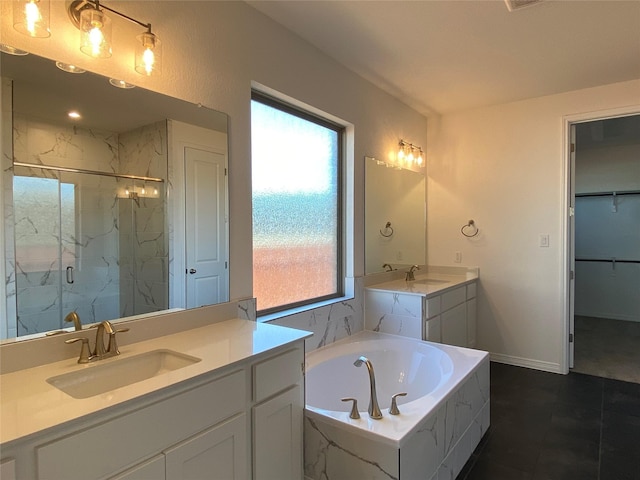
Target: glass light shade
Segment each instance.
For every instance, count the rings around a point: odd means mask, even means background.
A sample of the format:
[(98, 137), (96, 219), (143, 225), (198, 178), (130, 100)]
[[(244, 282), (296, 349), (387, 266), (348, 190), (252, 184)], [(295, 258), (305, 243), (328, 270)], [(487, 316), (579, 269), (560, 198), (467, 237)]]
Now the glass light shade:
[(81, 41), (80, 50), (84, 53), (95, 58), (106, 58), (111, 57), (112, 53), (111, 42), (111, 19), (101, 11), (93, 8), (89, 8), (82, 11), (80, 17), (80, 29)]
[(49, 0), (19, 0), (13, 2), (13, 20), (14, 28), (19, 32), (33, 37), (42, 38), (50, 37), (50, 28), (49, 24), (50, 10), (50, 4)]
[(162, 60), (162, 56), (161, 43), (158, 37), (154, 34), (150, 32), (146, 32), (136, 37), (138, 41), (136, 45), (135, 66), (135, 70), (139, 73), (143, 75), (161, 74)]

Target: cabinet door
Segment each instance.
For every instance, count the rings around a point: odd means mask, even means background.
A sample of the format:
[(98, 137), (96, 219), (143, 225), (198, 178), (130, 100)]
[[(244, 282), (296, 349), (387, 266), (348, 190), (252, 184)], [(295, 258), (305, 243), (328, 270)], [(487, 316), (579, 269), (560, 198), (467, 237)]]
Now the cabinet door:
[(254, 447), (254, 480), (299, 480), (303, 478), (302, 440), (303, 424), (303, 389), (299, 384), (272, 399), (253, 407)]
[(147, 480), (152, 479), (157, 480), (161, 480), (165, 479), (165, 456), (161, 454), (118, 475), (109, 479), (112, 480)]
[(473, 348), (476, 344), (476, 333), (477, 329), (476, 312), (476, 298), (472, 298), (466, 302), (467, 310), (467, 346)]
[(15, 459), (7, 459), (0, 462), (0, 478), (3, 480), (14, 480), (17, 478), (15, 472)]
[(466, 303), (463, 303), (441, 314), (441, 321), (442, 343), (464, 347), (467, 343), (466, 305)]
[(243, 413), (223, 423), (209, 429), (165, 451), (166, 461), (166, 480), (246, 480), (248, 471), (248, 465), (246, 433), (246, 417)]

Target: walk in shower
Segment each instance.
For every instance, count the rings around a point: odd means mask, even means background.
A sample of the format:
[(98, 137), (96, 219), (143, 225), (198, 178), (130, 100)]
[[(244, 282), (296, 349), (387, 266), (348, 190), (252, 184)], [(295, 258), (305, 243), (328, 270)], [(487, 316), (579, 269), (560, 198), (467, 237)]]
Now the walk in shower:
[(15, 236), (15, 268), (17, 332), (19, 336), (54, 330), (71, 326), (64, 323), (64, 316), (75, 310), (85, 324), (168, 309), (168, 247), (165, 232), (165, 185), (162, 179), (56, 167), (44, 167), (14, 163), (13, 190)]

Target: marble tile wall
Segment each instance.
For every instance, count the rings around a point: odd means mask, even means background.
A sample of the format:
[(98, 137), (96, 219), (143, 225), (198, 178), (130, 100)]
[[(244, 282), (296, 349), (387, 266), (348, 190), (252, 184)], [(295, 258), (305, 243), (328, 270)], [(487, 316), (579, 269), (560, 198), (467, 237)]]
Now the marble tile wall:
[(363, 287), (362, 276), (353, 280), (353, 298), (351, 299), (304, 311), (279, 318), (270, 322), (274, 324), (291, 327), (313, 332), (313, 336), (305, 340), (305, 348), (308, 352), (347, 337), (364, 329), (362, 299)]
[(490, 419), (489, 372), (488, 356), (468, 378), (445, 398), (434, 411), (428, 413), (420, 422), (416, 430), (401, 442), (400, 448), (375, 440), (323, 421), (316, 415), (305, 414), (305, 475), (311, 480), (332, 480), (352, 478), (385, 479), (397, 479), (454, 480), (463, 467), (489, 426)]
[(400, 335), (418, 339), (422, 339), (423, 307), (423, 297), (418, 295), (411, 295), (400, 293), (383, 292), (371, 290), (365, 290), (364, 294), (365, 300), (365, 329), (383, 333)]

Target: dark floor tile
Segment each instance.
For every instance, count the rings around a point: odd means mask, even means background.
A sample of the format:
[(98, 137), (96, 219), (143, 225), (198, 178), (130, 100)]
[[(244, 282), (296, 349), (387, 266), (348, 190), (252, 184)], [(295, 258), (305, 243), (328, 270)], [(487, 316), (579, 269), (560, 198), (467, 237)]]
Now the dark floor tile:
[(540, 453), (534, 474), (534, 480), (598, 480), (599, 470), (598, 444), (591, 444), (577, 440), (563, 445), (555, 444), (557, 445), (546, 444)]
[(608, 452), (602, 452), (600, 463), (600, 471), (599, 480), (640, 480), (640, 458), (632, 455), (624, 455)]
[(569, 373), (559, 387), (557, 399), (558, 403), (574, 405), (579, 405), (586, 408), (601, 409), (603, 400), (604, 378), (576, 373)]
[(458, 477), (458, 480), (532, 480), (532, 473), (519, 470), (515, 468), (482, 458), (479, 458), (475, 463), (472, 470), (464, 477)]
[(570, 440), (576, 438), (588, 443), (595, 444), (599, 444), (601, 436), (602, 424), (602, 414), (600, 409), (585, 408), (576, 404), (557, 404), (552, 413), (550, 427), (546, 438), (545, 443), (566, 439)]
[(481, 460), (494, 463), (520, 471), (529, 472), (533, 472), (540, 452), (543, 447), (542, 440), (536, 441), (527, 437), (524, 433), (509, 429), (501, 429), (497, 426), (488, 438), (487, 443), (479, 457), (478, 462)]
[(640, 384), (618, 381), (620, 380), (605, 379), (604, 388), (604, 394), (603, 407), (605, 411), (612, 411), (640, 417)]
[(491, 411), (492, 433), (504, 437), (517, 437), (520, 439), (540, 443), (543, 441), (551, 425), (553, 411), (551, 405), (543, 405), (527, 402), (521, 402), (520, 404), (505, 406), (495, 406), (491, 403)]
[(604, 411), (603, 416), (603, 421), (601, 447), (603, 454), (608, 453), (618, 455), (640, 456), (640, 417), (612, 411)]

